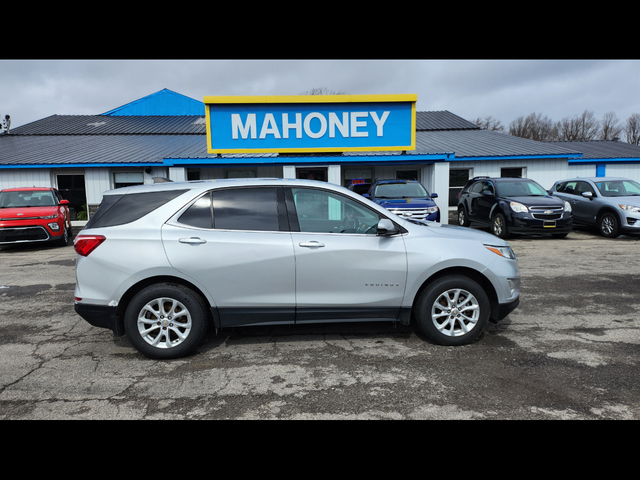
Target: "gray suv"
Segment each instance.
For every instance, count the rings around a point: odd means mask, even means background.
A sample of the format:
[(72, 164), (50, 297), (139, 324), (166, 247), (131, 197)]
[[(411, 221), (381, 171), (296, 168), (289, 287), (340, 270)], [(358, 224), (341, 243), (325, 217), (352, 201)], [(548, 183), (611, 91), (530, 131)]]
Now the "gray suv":
[(510, 313), (519, 303), (520, 277), (517, 260), (508, 243), (485, 232), (400, 217), (346, 188), (322, 182), (301, 180), (249, 179), (167, 183), (121, 188), (104, 193), (102, 205), (73, 242), (77, 255), (76, 272), (75, 311), (92, 325), (111, 329), (115, 335), (127, 335), (133, 345), (149, 358), (178, 358), (197, 348), (209, 324), (217, 329), (253, 325), (292, 325), (323, 322), (398, 321), (408, 325), (412, 316), (425, 336), (439, 345), (462, 345), (477, 340), (489, 320), (498, 321)]
[(573, 211), (574, 223), (578, 225), (597, 227), (602, 236), (614, 238), (621, 234), (640, 233), (640, 183), (630, 179), (614, 177), (591, 177), (589, 178), (575, 178), (556, 182), (551, 189), (550, 193), (569, 202)]

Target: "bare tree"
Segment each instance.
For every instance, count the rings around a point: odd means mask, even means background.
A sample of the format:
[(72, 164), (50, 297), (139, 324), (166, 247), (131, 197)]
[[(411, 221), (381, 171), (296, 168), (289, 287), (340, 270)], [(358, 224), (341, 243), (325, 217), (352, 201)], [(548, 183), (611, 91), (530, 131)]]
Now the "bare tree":
[(619, 124), (619, 120), (616, 114), (612, 111), (605, 113), (600, 123), (600, 130), (598, 138), (601, 140), (613, 140), (619, 138), (623, 128)]
[(640, 145), (640, 114), (634, 113), (627, 120), (624, 129), (625, 134), (627, 143), (631, 144)]
[(343, 95), (347, 93), (343, 92), (335, 91), (329, 89), (325, 87), (316, 87), (318, 88), (313, 88), (309, 90), (299, 93), (299, 95)]
[(530, 113), (527, 117), (519, 116), (509, 124), (509, 134), (538, 141), (546, 141), (555, 140), (557, 136), (556, 126), (548, 116), (537, 113)]
[(556, 123), (556, 125), (558, 132), (558, 140), (564, 141), (583, 140), (592, 140), (597, 134), (599, 130), (599, 121), (595, 119), (594, 115), (592, 111), (585, 110), (582, 114), (571, 117), (566, 117)]
[(483, 129), (491, 131), (504, 132), (506, 128), (502, 125), (501, 120), (495, 119), (491, 116), (487, 116), (483, 118), (478, 117), (475, 121), (474, 119), (473, 123), (474, 123)]

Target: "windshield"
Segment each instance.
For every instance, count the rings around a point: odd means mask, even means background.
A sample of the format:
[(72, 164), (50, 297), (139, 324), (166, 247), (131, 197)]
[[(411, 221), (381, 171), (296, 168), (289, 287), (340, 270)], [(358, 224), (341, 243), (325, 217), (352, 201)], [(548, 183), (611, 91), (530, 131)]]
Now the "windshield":
[(601, 195), (605, 197), (632, 196), (640, 196), (640, 183), (630, 180), (611, 180), (609, 181), (600, 181), (595, 183)]
[(51, 191), (9, 191), (5, 192), (0, 192), (0, 208), (30, 207), (43, 206), (55, 206), (57, 204)]
[(420, 183), (414, 182), (409, 183), (381, 184), (376, 186), (374, 196), (380, 198), (405, 198), (428, 197), (429, 195), (425, 188)]
[(498, 195), (507, 197), (520, 196), (547, 196), (548, 192), (544, 190), (544, 188), (532, 180), (516, 179), (511, 181), (501, 182), (496, 182), (496, 187)]

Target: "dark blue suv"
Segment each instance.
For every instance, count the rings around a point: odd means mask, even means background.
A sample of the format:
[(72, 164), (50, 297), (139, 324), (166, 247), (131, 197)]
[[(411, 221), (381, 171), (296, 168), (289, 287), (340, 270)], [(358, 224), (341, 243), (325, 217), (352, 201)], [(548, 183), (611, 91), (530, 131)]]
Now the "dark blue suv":
[(370, 199), (395, 214), (404, 217), (422, 220), (440, 222), (440, 210), (436, 204), (432, 199), (438, 196), (436, 193), (430, 194), (424, 186), (416, 180), (395, 179), (385, 180), (376, 180), (370, 187), (368, 194), (364, 194), (363, 196)]
[(573, 227), (573, 217), (570, 204), (562, 199), (552, 196), (535, 181), (524, 178), (502, 178), (476, 177), (468, 181), (458, 197), (458, 225), (469, 226), (472, 222), (485, 226), (490, 226), (492, 233), (501, 238), (508, 238), (511, 233), (520, 234), (548, 234), (559, 238), (566, 237)]

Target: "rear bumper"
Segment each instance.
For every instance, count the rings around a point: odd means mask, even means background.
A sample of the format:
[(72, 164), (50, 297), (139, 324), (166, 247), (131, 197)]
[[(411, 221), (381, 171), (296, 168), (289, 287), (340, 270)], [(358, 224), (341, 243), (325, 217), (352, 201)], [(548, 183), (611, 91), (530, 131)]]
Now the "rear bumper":
[(116, 336), (120, 336), (124, 334), (124, 332), (120, 331), (117, 320), (117, 308), (109, 306), (75, 303), (75, 309), (76, 313), (93, 326), (97, 327), (110, 329)]

